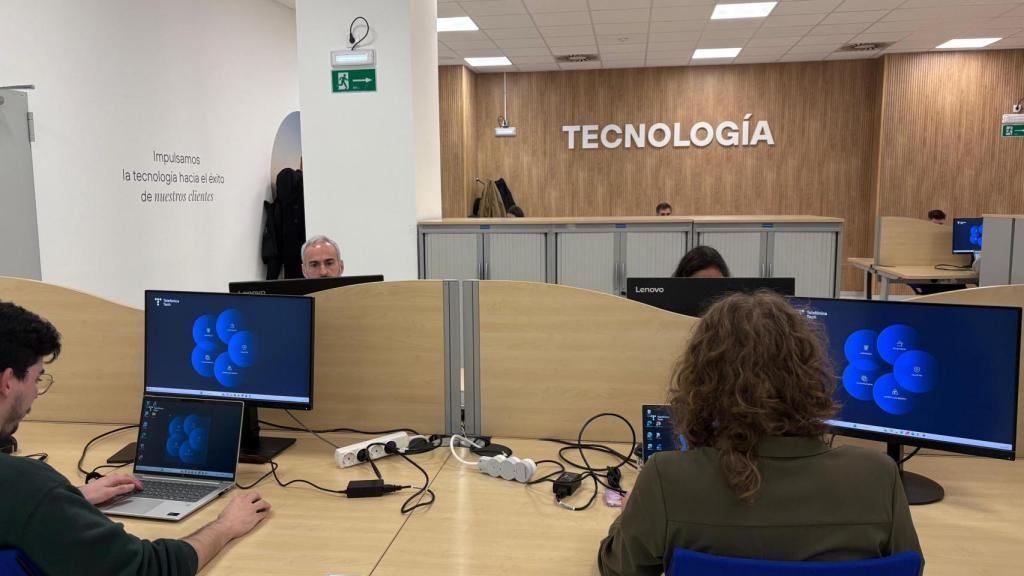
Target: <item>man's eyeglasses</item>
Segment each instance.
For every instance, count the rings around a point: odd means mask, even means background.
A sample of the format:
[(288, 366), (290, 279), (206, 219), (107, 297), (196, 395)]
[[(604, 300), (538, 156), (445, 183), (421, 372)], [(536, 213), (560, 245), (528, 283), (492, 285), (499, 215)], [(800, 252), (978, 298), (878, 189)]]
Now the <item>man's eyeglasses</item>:
[(53, 375), (48, 373), (44, 373), (39, 376), (36, 383), (38, 392), (37, 395), (40, 396), (44, 395), (50, 388), (54, 384), (54, 379)]

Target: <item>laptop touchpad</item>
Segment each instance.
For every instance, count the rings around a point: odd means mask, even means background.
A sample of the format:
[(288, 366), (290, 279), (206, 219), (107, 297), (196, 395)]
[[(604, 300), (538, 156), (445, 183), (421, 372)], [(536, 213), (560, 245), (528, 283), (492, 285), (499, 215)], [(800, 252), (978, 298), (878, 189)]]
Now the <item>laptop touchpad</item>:
[(160, 500), (147, 499), (143, 498), (127, 498), (127, 499), (108, 505), (102, 506), (102, 510), (106, 511), (133, 514), (143, 514), (165, 503)]

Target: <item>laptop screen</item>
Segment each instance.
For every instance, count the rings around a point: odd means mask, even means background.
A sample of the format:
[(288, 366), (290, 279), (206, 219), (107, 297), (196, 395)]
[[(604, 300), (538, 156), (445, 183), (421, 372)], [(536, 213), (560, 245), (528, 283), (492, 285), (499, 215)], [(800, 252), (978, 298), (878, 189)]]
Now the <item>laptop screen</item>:
[(645, 463), (655, 452), (675, 450), (683, 451), (687, 450), (687, 444), (684, 437), (676, 434), (668, 405), (642, 405), (643, 424), (642, 439), (642, 458)]
[(239, 448), (243, 407), (242, 402), (145, 396), (143, 400), (135, 467), (135, 473), (163, 474), (211, 480), (234, 480)]

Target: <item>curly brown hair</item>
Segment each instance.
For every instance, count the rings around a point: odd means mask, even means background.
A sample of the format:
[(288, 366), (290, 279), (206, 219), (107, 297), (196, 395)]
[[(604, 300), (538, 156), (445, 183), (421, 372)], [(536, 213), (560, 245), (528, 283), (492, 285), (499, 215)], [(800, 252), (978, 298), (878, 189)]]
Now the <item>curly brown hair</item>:
[(823, 435), (828, 428), (824, 421), (836, 413), (838, 406), (831, 397), (836, 384), (833, 368), (826, 351), (826, 339), (822, 330), (774, 292), (760, 291), (752, 294), (732, 294), (711, 306), (695, 329), (685, 351), (676, 364), (669, 399), (677, 429), (692, 447), (713, 447), (719, 451), (721, 470), (730, 488), (742, 500), (752, 503), (762, 481), (756, 460), (756, 446), (763, 437), (784, 435), (810, 437)]

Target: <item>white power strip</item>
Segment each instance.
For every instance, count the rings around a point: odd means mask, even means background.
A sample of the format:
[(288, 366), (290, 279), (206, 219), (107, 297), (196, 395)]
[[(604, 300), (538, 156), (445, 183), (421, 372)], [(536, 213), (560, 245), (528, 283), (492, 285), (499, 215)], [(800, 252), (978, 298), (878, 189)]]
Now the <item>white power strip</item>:
[(532, 459), (521, 459), (517, 457), (507, 457), (503, 455), (492, 457), (482, 456), (477, 464), (480, 471), (493, 477), (500, 477), (506, 480), (514, 480), (523, 483), (529, 482), (536, 470), (536, 465)]
[(335, 458), (337, 465), (341, 468), (346, 468), (362, 463), (358, 456), (361, 451), (365, 450), (369, 458), (365, 460), (382, 458), (387, 455), (383, 445), (393, 441), (398, 449), (403, 450), (409, 446), (409, 435), (404, 432), (398, 432), (336, 449)]

